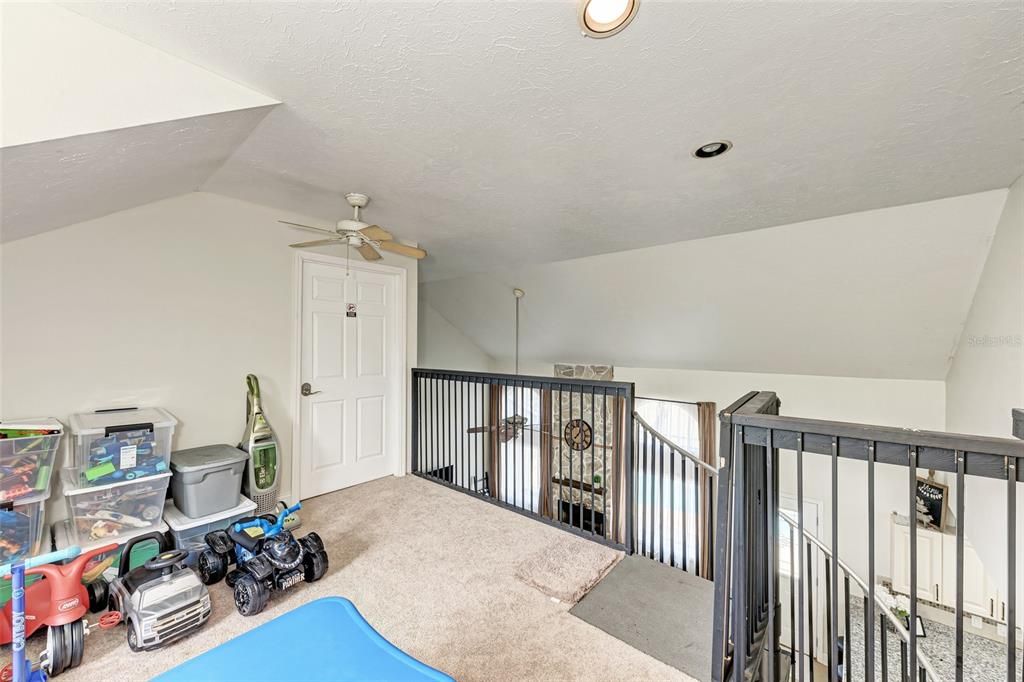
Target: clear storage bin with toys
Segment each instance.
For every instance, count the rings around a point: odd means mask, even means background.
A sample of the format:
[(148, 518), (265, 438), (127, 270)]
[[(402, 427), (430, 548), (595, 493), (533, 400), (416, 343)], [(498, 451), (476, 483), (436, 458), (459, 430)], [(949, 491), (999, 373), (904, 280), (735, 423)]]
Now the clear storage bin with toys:
[(170, 501), (165, 505), (164, 520), (168, 525), (176, 548), (190, 551), (189, 562), (194, 562), (199, 554), (206, 546), (204, 539), (207, 533), (217, 530), (225, 530), (232, 524), (245, 517), (255, 515), (257, 504), (245, 497), (240, 495), (240, 504), (225, 511), (198, 518), (191, 518), (185, 515)]
[(119, 542), (125, 536), (144, 530), (150, 530), (161, 522), (163, 507), (171, 474), (167, 472), (131, 481), (97, 486), (78, 487), (79, 481), (75, 471), (65, 470), (61, 475), (74, 537), (79, 544), (102, 539)]
[(168, 473), (172, 439), (177, 422), (175, 417), (162, 408), (127, 408), (75, 414), (70, 417), (72, 440), (71, 455), (66, 464), (75, 470), (78, 480), (74, 487), (100, 486)]
[(0, 509), (0, 564), (12, 562), (21, 558), (38, 554), (45, 529), (45, 504), (50, 492), (46, 492), (29, 498), (23, 498)]
[[(113, 542), (119, 543), (117, 549), (98, 555), (89, 561), (85, 568), (82, 581), (88, 584), (102, 576), (109, 582), (116, 578), (122, 556), (122, 551), (126, 543), (133, 538), (151, 533), (166, 533), (169, 527), (162, 522), (149, 529), (132, 532), (112, 540), (106, 538), (83, 543), (78, 542), (73, 535), (71, 519), (67, 519), (53, 524), (53, 542), (55, 550), (61, 550), (79, 544), (83, 554), (101, 546)], [(155, 541), (138, 543), (133, 549), (129, 560), (131, 569), (139, 566), (160, 553), (161, 546)]]
[(63, 431), (63, 425), (55, 419), (49, 418), (6, 420), (0, 423), (0, 504), (38, 496), (48, 492), (55, 457)]

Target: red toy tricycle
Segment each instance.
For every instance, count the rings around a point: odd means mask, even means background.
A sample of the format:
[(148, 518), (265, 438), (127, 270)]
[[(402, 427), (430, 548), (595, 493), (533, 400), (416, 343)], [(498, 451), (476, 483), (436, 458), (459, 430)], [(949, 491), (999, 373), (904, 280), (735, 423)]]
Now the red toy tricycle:
[[(97, 612), (106, 609), (106, 583), (101, 580), (87, 585), (82, 584), (82, 575), (88, 561), (97, 555), (117, 549), (118, 544), (110, 544), (90, 551), (61, 566), (48, 563), (25, 569), (24, 575), (38, 575), (43, 578), (24, 589), (24, 632), (17, 633), (27, 638), (44, 625), (48, 627), (46, 651), (41, 664), (51, 677), (81, 663), (87, 626), (84, 617), (88, 611)], [(0, 644), (10, 644), (14, 639), (14, 621), (12, 609), (16, 600), (12, 599), (0, 613)], [(40, 560), (54, 560), (55, 555), (46, 555), (26, 564), (38, 564)], [(71, 554), (77, 554), (78, 548), (69, 548)], [(1, 575), (11, 575), (7, 566)]]

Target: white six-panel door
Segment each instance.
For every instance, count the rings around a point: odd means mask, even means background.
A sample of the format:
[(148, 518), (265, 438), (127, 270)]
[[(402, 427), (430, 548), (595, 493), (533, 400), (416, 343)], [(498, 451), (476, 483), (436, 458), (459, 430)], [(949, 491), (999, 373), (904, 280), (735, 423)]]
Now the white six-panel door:
[(389, 268), (352, 267), (347, 273), (344, 264), (302, 260), (301, 327), (299, 384), (309, 383), (308, 394), (300, 397), (300, 497), (304, 499), (395, 473), (397, 472), (404, 433), (401, 404), (403, 380), (404, 355), (398, 334), (404, 335), (404, 310), (399, 310), (400, 274)]

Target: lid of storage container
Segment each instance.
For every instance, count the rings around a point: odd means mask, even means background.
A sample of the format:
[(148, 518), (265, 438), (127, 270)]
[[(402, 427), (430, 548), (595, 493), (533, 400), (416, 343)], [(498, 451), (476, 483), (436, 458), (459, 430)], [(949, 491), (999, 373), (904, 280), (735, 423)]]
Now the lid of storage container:
[(233, 508), (218, 513), (196, 518), (192, 518), (185, 515), (174, 505), (173, 501), (169, 500), (165, 503), (163, 518), (173, 531), (183, 531), (203, 525), (209, 525), (228, 518), (249, 515), (257, 509), (256, 503), (240, 495), (241, 503)]
[(165, 490), (172, 472), (166, 472), (149, 475), (129, 480), (94, 486), (81, 486), (75, 470), (61, 469), (61, 475), (63, 486), (63, 492), (65, 496), (74, 496), (85, 493), (91, 493), (126, 486), (136, 486), (141, 488), (148, 484), (161, 484)]
[(83, 543), (79, 543), (72, 540), (69, 518), (53, 523), (52, 532), (54, 545), (58, 551), (77, 544), (81, 549), (81, 554), (85, 554), (93, 549), (110, 544), (116, 544), (122, 546), (132, 538), (151, 533), (165, 533), (169, 530), (167, 524), (161, 521), (149, 528), (137, 530), (120, 536), (104, 538)]
[(82, 413), (72, 414), (69, 421), (72, 434), (76, 435), (105, 435), (106, 430), (110, 427), (129, 426), (139, 424), (152, 424), (153, 428), (168, 427), (175, 427), (178, 421), (174, 416), (162, 408), (156, 407), (134, 408), (114, 409), (88, 413)]
[(180, 473), (188, 473), (217, 468), (222, 468), (249, 458), (249, 454), (235, 447), (224, 444), (218, 444), (175, 451), (171, 453), (171, 470)]
[[(50, 417), (36, 417), (34, 418), (8, 419), (0, 421), (0, 432), (9, 431), (53, 431), (59, 433), (63, 433), (63, 424), (57, 419)], [(41, 434), (31, 434), (27, 437), (43, 435), (48, 435), (40, 433)]]

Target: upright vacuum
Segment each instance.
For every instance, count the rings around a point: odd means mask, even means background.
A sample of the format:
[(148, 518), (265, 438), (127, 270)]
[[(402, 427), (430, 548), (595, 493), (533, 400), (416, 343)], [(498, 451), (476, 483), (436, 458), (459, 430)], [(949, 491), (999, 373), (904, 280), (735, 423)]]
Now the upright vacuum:
[(257, 505), (256, 515), (276, 513), (280, 486), (279, 447), (276, 438), (263, 410), (258, 379), (255, 375), (251, 374), (246, 376), (247, 389), (247, 422), (239, 447), (250, 455), (243, 481), (243, 493)]

